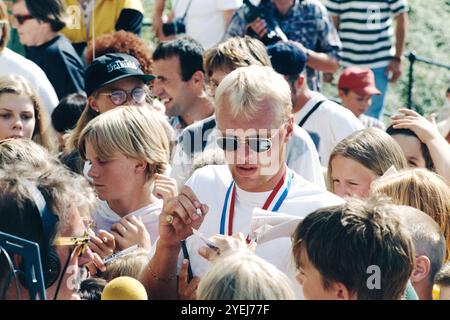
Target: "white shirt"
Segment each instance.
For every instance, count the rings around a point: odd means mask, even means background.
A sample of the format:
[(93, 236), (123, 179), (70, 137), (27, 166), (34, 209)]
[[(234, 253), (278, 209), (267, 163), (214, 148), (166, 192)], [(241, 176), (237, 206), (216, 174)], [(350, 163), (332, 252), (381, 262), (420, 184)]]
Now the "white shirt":
[[(226, 165), (220, 166), (207, 166), (196, 171), (186, 184), (190, 187), (197, 196), (200, 202), (208, 205), (209, 211), (199, 229), (207, 238), (220, 233), (220, 226), (223, 207), (226, 193), (232, 181), (231, 173)], [(340, 204), (345, 202), (340, 198), (310, 183), (289, 169), (287, 173), (293, 175), (292, 182), (287, 196), (278, 211), (279, 212), (304, 217), (315, 210), (322, 207)], [(291, 239), (287, 237), (270, 241), (257, 247), (256, 254), (274, 265), (287, 274), (291, 281), (294, 291), (301, 297), (300, 285), (295, 281), (295, 269), (291, 253)], [(248, 192), (236, 187), (236, 199), (232, 233), (242, 232), (245, 236), (249, 233), (253, 208), (257, 207), (261, 208), (271, 192)], [(187, 239), (186, 243), (190, 258), (191, 267), (194, 275), (201, 276), (208, 268), (209, 262), (198, 255), (198, 249), (205, 245), (192, 236)], [(184, 254), (180, 253), (179, 268)]]
[[(163, 204), (162, 200), (158, 199), (158, 201), (152, 204), (148, 205), (128, 214), (123, 217), (131, 216), (140, 217), (146, 228), (150, 236), (152, 243), (159, 237), (159, 216), (162, 210)], [(98, 206), (96, 211), (93, 216), (94, 224), (93, 230), (97, 234), (100, 229), (110, 232), (112, 225), (118, 222), (123, 218), (111, 209), (106, 201), (98, 200)]]
[[(225, 25), (225, 21), (223, 11), (238, 9), (242, 4), (242, 0), (193, 0), (187, 11), (186, 20), (186, 34), (201, 43), (206, 50), (222, 41), (226, 30)], [(185, 13), (190, 0), (175, 0), (173, 3), (173, 10), (176, 18), (180, 18), (184, 16)]]
[(7, 48), (5, 48), (0, 54), (0, 76), (14, 74), (20, 75), (26, 78), (31, 84), (49, 113), (47, 115), (49, 119), (52, 112), (59, 102), (57, 95), (54, 89), (43, 70), (33, 62)]
[(355, 115), (349, 110), (328, 99), (320, 93), (314, 92), (315, 96), (306, 103), (295, 115), (295, 122), (298, 124), (319, 101), (324, 101), (302, 126), (311, 136), (318, 150), (320, 159), (322, 166), (327, 167), (330, 154), (337, 143), (352, 133), (365, 128)]

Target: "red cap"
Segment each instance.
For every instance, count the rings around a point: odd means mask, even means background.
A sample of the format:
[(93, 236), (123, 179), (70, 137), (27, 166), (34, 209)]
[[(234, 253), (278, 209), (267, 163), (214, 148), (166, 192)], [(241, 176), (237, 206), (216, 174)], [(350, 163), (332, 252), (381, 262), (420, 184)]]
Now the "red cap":
[(374, 95), (379, 95), (382, 93), (375, 87), (375, 81), (373, 71), (367, 68), (362, 68), (353, 66), (345, 69), (342, 73), (339, 79), (338, 84), (338, 89), (347, 89), (351, 90), (355, 92), (361, 96)]

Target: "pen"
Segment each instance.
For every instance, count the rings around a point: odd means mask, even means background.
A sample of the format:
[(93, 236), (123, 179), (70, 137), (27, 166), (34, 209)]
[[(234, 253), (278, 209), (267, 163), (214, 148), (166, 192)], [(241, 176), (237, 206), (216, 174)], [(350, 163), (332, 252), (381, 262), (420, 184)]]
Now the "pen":
[(104, 259), (104, 264), (110, 263), (118, 258), (128, 254), (138, 249), (138, 245), (135, 245), (116, 253), (109, 256)]

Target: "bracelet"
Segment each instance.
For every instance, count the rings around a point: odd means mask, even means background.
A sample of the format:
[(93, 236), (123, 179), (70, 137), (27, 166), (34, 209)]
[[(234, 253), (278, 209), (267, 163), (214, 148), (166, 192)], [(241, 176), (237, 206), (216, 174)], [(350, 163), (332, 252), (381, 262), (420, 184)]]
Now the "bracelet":
[(177, 277), (177, 274), (174, 275), (170, 277), (166, 278), (162, 278), (155, 274), (150, 266), (150, 264), (148, 264), (148, 267), (147, 267), (150, 272), (151, 275), (155, 280), (160, 281), (167, 283), (173, 280)]
[(391, 59), (396, 61), (401, 62), (402, 61), (401, 57), (398, 57), (395, 56), (391, 57)]

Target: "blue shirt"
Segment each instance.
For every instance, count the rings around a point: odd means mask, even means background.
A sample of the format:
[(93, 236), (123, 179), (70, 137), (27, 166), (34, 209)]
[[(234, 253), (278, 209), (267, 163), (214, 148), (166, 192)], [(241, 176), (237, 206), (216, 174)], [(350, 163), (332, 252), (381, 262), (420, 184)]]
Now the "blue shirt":
[[(340, 59), (341, 43), (337, 32), (332, 20), (325, 7), (318, 0), (305, 0), (301, 1), (295, 0), (291, 9), (283, 16), (279, 13), (276, 7), (271, 0), (262, 0), (259, 6), (259, 15), (261, 19), (271, 15), (278, 23), (280, 27), (289, 39), (300, 43), (306, 48), (317, 52), (321, 52), (331, 56), (338, 60)], [(237, 36), (245, 36), (248, 23), (245, 18), (245, 6), (242, 6), (233, 17), (227, 30), (225, 38)], [(318, 71), (307, 67), (307, 73), (308, 85), (312, 90), (319, 91), (320, 87), (320, 75)]]

